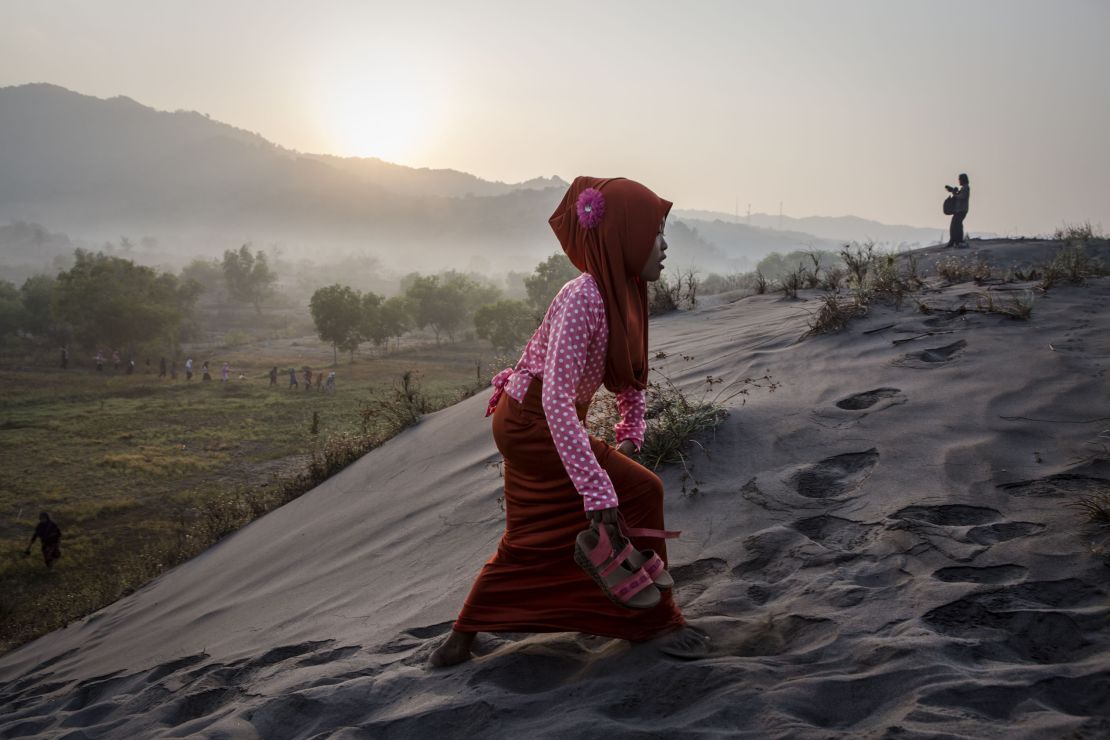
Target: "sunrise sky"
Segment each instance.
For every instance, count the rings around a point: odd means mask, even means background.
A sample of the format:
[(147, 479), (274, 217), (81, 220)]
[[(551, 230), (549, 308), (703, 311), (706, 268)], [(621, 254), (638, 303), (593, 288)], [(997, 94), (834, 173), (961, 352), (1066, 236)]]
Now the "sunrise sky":
[(1102, 0), (918, 2), (658, 2), (651, 0), (603, 2), (321, 2), (190, 0), (85, 2), (6, 0), (0, 8), (0, 86), (44, 81), (98, 97), (125, 95), (154, 108), (197, 110), (296, 150), (381, 158), (408, 165), (459, 169), (490, 179), (517, 181), (543, 175), (622, 175), (640, 179), (680, 207), (778, 213), (780, 200), (787, 215), (856, 215), (892, 223), (942, 227), (942, 186), (966, 170), (974, 192), (968, 227), (1010, 235), (1044, 233), (1065, 222), (1089, 221), (1110, 229), (1110, 3)]

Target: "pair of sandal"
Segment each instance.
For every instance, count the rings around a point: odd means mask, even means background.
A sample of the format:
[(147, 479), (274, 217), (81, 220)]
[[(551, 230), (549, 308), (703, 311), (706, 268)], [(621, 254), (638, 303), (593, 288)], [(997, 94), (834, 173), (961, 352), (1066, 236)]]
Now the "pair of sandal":
[(638, 550), (630, 542), (629, 537), (672, 538), (681, 534), (675, 531), (635, 528), (628, 528), (621, 516), (616, 526), (595, 522), (587, 529), (579, 533), (576, 539), (575, 560), (595, 581), (611, 601), (620, 606), (633, 609), (650, 609), (659, 603), (662, 590), (670, 590), (674, 584), (661, 559), (653, 550)]

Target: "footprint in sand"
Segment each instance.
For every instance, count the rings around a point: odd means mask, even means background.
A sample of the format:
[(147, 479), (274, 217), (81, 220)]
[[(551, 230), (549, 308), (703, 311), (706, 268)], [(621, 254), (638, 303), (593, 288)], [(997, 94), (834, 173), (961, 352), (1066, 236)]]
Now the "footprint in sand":
[(998, 520), (1003, 516), (998, 510), (991, 508), (955, 504), (931, 506), (925, 505), (915, 505), (903, 508), (893, 514), (890, 518), (914, 521), (943, 526), (962, 526), (987, 524)]
[[(974, 593), (930, 611), (921, 618), (933, 631), (961, 640), (951, 649), (959, 651), (973, 650), (977, 659), (1016, 663), (1058, 663), (1081, 659), (1091, 648), (1085, 635), (1098, 634), (1107, 626), (1105, 613), (1084, 608), (1105, 603), (1106, 592), (1078, 578), (1054, 581), (1027, 582), (984, 592)], [(967, 639), (977, 640), (971, 648), (962, 642)]]
[(812, 464), (791, 466), (763, 472), (750, 480), (740, 489), (740, 493), (753, 503), (769, 510), (791, 512), (800, 509), (826, 509), (829, 505), (847, 502), (857, 497), (862, 486), (870, 476), (878, 462), (880, 455), (876, 448), (872, 448), (866, 451), (845, 453), (828, 457)]
[(907, 353), (892, 362), (897, 366), (921, 369), (937, 367), (954, 360), (967, 345), (966, 340), (959, 340), (955, 342), (941, 347), (929, 348), (917, 352)]
[(1014, 563), (1005, 565), (978, 567), (964, 566), (940, 568), (931, 575), (941, 581), (953, 583), (957, 582), (964, 583), (1001, 584), (1022, 580), (1027, 573), (1027, 569)]
[(814, 499), (838, 499), (859, 488), (870, 475), (879, 459), (878, 449), (872, 448), (862, 452), (845, 453), (826, 458), (795, 473), (789, 481), (799, 495)]
[(726, 577), (729, 571), (729, 565), (725, 560), (718, 558), (703, 558), (687, 564), (672, 566), (669, 571), (675, 581), (675, 591), (684, 605), (689, 605), (696, 601), (699, 596), (706, 591), (713, 582)]
[(812, 540), (830, 549), (851, 552), (861, 549), (874, 539), (878, 525), (859, 522), (830, 515), (824, 515), (795, 521), (791, 526)]
[(991, 545), (1010, 540), (1038, 534), (1047, 528), (1044, 524), (1030, 522), (1004, 522), (981, 526), (972, 527), (966, 534), (965, 538), (969, 542), (980, 545)]
[[(836, 406), (841, 409), (855, 411), (869, 409), (881, 400), (894, 398), (901, 395), (900, 389), (896, 388), (879, 388), (872, 390), (855, 394), (847, 397), (837, 402)], [(902, 396), (902, 404), (906, 397)]]
[(732, 656), (743, 657), (774, 656), (786, 654), (799, 655), (824, 646), (833, 641), (839, 633), (839, 626), (830, 619), (790, 614), (790, 615), (753, 620), (722, 616), (699, 619), (695, 627), (710, 636), (710, 657)]
[(858, 424), (867, 416), (889, 408), (907, 403), (908, 399), (898, 388), (882, 387), (854, 394), (838, 400), (833, 406), (815, 409), (812, 413), (815, 423), (828, 428), (842, 429)]
[(1110, 479), (1071, 473), (1063, 473), (1042, 478), (1001, 484), (997, 488), (1007, 491), (1012, 495), (1021, 496), (1048, 497), (1058, 497), (1093, 494), (1100, 490), (1110, 488)]
[(506, 653), (493, 662), (479, 664), (468, 680), (469, 686), (478, 687), (488, 684), (514, 694), (535, 694), (547, 692), (563, 684), (572, 676), (582, 671), (585, 663), (583, 656), (549, 654), (538, 649)]

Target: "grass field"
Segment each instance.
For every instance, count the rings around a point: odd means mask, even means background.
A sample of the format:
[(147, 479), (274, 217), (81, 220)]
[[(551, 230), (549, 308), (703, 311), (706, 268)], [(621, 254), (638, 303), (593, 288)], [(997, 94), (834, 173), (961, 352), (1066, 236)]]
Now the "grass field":
[[(291, 481), (302, 480), (312, 455), (334, 440), (362, 439), (360, 451), (397, 431), (394, 424), (377, 414), (366, 419), (361, 410), (394, 397), (402, 373), (414, 371), (431, 409), (449, 405), (487, 383), (494, 353), (485, 342), (432, 343), (415, 340), (395, 352), (338, 360), (336, 393), (288, 389), (288, 367), (331, 371), (332, 349), (312, 337), (197, 349), (193, 355), (197, 371), (203, 359), (210, 359), (214, 381), (185, 380), (179, 364), (177, 381), (146, 374), (143, 360), (133, 376), (110, 369), (97, 374), (86, 360), (68, 371), (24, 364), (0, 367), (0, 651), (11, 648), (124, 596), (161, 571), (203, 549), (235, 526), (288, 498)], [(29, 559), (22, 556), (40, 510), (47, 510), (63, 529), (62, 558), (50, 572), (43, 565), (37, 543)], [(246, 515), (228, 516), (229, 495), (234, 492), (236, 507), (251, 509)], [(233, 365), (230, 382), (219, 381), (219, 369), (225, 359)], [(269, 386), (268, 370), (275, 365), (281, 370), (276, 387)]]

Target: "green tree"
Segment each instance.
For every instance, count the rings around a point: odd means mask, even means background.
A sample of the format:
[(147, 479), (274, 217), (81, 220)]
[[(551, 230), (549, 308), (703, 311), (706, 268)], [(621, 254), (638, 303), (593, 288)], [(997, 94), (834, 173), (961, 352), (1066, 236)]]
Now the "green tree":
[(337, 284), (316, 290), (310, 300), (310, 309), (318, 335), (323, 340), (333, 343), (334, 361), (336, 365), (338, 349), (351, 352), (351, 359), (361, 339), (360, 330), (363, 321), (362, 298), (358, 292), (349, 287)]
[(496, 349), (508, 352), (519, 350), (535, 330), (537, 324), (527, 302), (517, 300), (504, 300), (483, 306), (475, 313), (474, 322), (477, 335), (490, 341)]
[(59, 273), (55, 286), (54, 313), (57, 319), (70, 324), (80, 345), (91, 348), (104, 341), (115, 348), (158, 339), (167, 339), (175, 348), (189, 327), (200, 286), (190, 281), (183, 283), (170, 273), (160, 273), (149, 267), (135, 265), (132, 261), (99, 253), (91, 253), (78, 249), (75, 253), (75, 264), (70, 270)]
[(243, 244), (238, 251), (227, 250), (224, 254), (222, 266), (229, 297), (238, 302), (252, 304), (260, 314), (260, 303), (269, 296), (273, 285), (278, 278), (270, 268), (265, 253), (260, 250), (252, 254), (248, 244)]
[(53, 306), (56, 278), (49, 275), (36, 275), (26, 279), (20, 289), (21, 299), (25, 313), (23, 328), (35, 337), (44, 337), (51, 336), (64, 342), (63, 334), (54, 319)]
[(13, 283), (5, 280), (0, 280), (0, 339), (4, 339), (9, 335), (13, 334), (24, 324), (25, 318), (24, 309), (20, 292)]
[(192, 280), (201, 286), (204, 293), (211, 297), (207, 300), (219, 300), (227, 286), (221, 262), (218, 260), (197, 258), (181, 269), (180, 276), (183, 281)]
[(417, 328), (430, 327), (434, 332), (437, 345), (443, 332), (453, 341), (455, 332), (464, 325), (467, 319), (464, 304), (464, 293), (457, 282), (445, 285), (440, 283), (438, 276), (421, 276), (417, 275), (409, 283), (405, 296), (411, 318)]
[(395, 338), (399, 340), (411, 327), (411, 315), (409, 307), (404, 296), (393, 296), (382, 303), (380, 307), (380, 319), (384, 332), (388, 338)]
[(551, 301), (562, 287), (569, 281), (577, 277), (581, 274), (564, 253), (560, 252), (554, 254), (546, 260), (538, 265), (532, 275), (525, 278), (524, 282), (529, 302), (534, 310), (541, 317), (546, 311)]
[(455, 271), (447, 271), (439, 275), (439, 279), (444, 287), (457, 289), (462, 297), (461, 307), (466, 315), (466, 321), (469, 321), (476, 311), (482, 306), (496, 302), (502, 298), (502, 292), (499, 287)]
[(359, 332), (363, 341), (371, 341), (378, 348), (392, 336), (391, 331), (392, 327), (387, 322), (387, 313), (385, 309), (385, 302), (381, 296), (372, 292), (368, 292), (362, 295), (362, 318)]

